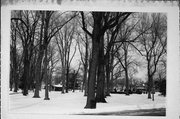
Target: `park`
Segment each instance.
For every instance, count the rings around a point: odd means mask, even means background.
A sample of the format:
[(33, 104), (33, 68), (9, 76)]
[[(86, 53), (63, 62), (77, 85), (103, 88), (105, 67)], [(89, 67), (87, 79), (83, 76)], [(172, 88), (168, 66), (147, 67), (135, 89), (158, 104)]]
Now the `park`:
[(9, 85), (10, 111), (13, 113), (43, 113), (73, 115), (114, 115), (133, 116), (137, 115), (142, 116), (166, 116), (166, 85), (167, 33), (167, 15), (163, 13), (117, 12), (76, 11), (52, 11), (14, 10), (11, 12), (10, 61), (10, 74)]

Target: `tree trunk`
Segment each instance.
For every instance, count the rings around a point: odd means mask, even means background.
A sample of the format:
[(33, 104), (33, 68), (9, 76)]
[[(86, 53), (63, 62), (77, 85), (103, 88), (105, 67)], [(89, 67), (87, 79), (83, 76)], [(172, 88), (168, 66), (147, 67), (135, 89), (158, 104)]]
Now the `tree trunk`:
[(88, 79), (88, 88), (87, 92), (88, 90), (87, 100), (85, 108), (96, 108), (95, 95), (95, 85), (96, 77), (96, 73), (98, 58), (98, 53), (99, 55), (98, 50), (99, 50), (98, 46), (98, 43), (96, 42), (93, 43), (92, 52), (92, 58), (90, 62), (89, 76)]
[(148, 99), (151, 99), (152, 85), (153, 87), (152, 83), (153, 85), (152, 81), (153, 82), (152, 80), (152, 76), (148, 76)]
[(49, 96), (48, 83), (49, 83), (48, 79), (47, 75), (48, 77), (47, 73), (47, 69), (48, 68), (47, 65), (48, 67), (47, 54), (48, 56), (47, 50), (49, 42), (48, 39), (48, 33), (49, 35), (48, 31), (49, 27), (50, 15), (49, 17), (50, 11), (46, 11), (45, 14), (45, 20), (44, 35), (44, 42), (43, 43), (45, 55), (45, 67), (44, 65), (45, 69), (45, 86), (46, 84), (45, 92), (45, 96), (44, 100), (49, 100)]
[(44, 54), (43, 46), (40, 46), (38, 57), (36, 66), (35, 71), (36, 71), (35, 78), (35, 90), (33, 98), (40, 98), (39, 93), (40, 87), (41, 89), (41, 85), (40, 82), (41, 84), (40, 80), (41, 76), (41, 72), (42, 68), (41, 67), (42, 61)]
[(87, 81), (88, 67), (88, 54), (89, 56), (88, 48), (89, 46), (88, 41), (87, 34), (85, 34), (86, 38), (86, 46), (85, 50), (86, 48), (85, 54), (85, 58), (84, 71), (84, 77), (83, 84), (84, 92), (84, 96), (87, 96), (87, 87), (88, 89), (87, 85), (88, 87), (87, 82), (89, 81)]
[(148, 82), (147, 87), (148, 99), (151, 99), (151, 89), (152, 87), (151, 82), (152, 78), (150, 72), (150, 62), (151, 61), (147, 60), (148, 62), (147, 71), (148, 69)]
[(40, 38), (39, 49), (37, 61), (35, 71), (36, 72), (35, 77), (35, 90), (33, 98), (40, 98), (39, 93), (39, 91), (41, 87), (41, 72), (42, 68), (41, 67), (42, 61), (44, 54), (44, 50), (42, 42), (43, 36), (44, 22), (44, 12), (42, 12), (42, 19), (41, 17), (42, 21), (41, 19), (42, 22), (40, 32)]
[(17, 57), (16, 52), (17, 54), (16, 47), (16, 29), (15, 32), (15, 37), (13, 43), (14, 48), (13, 49), (13, 68), (14, 72), (13, 70), (14, 75), (13, 73), (14, 79), (14, 92), (17, 92), (18, 88), (18, 78), (17, 74), (18, 76), (17, 71)]
[(113, 79), (113, 74), (114, 76), (113, 71), (114, 56), (113, 53), (111, 53), (110, 58), (109, 71), (109, 77), (110, 77), (108, 81), (107, 82), (107, 91), (106, 96), (110, 96), (110, 83)]
[(97, 67), (98, 63), (99, 51), (99, 44), (101, 39), (99, 38), (103, 38), (101, 37), (105, 35), (101, 32), (101, 27), (102, 13), (95, 12), (97, 13), (91, 13), (93, 14), (94, 22), (94, 26), (92, 34), (92, 57), (90, 63), (89, 75), (88, 80), (88, 91), (87, 100), (85, 108), (92, 108), (90, 109), (96, 108), (95, 92), (96, 76)]
[(128, 71), (127, 66), (125, 69), (126, 82), (126, 95), (129, 95), (129, 84)]
[(49, 80), (48, 82), (47, 68), (48, 61), (47, 60), (47, 48), (46, 46), (45, 53), (45, 87), (46, 85), (45, 90), (45, 96), (44, 100), (50, 100), (49, 95), (49, 88), (48, 84)]
[(105, 103), (106, 102), (105, 97), (104, 89), (105, 85), (104, 87), (105, 80), (105, 76), (104, 63), (104, 40), (102, 37), (100, 43), (99, 48), (98, 67), (97, 81), (97, 85), (96, 102), (101, 102)]
[(127, 62), (128, 58), (128, 45), (125, 41), (123, 44), (124, 56), (124, 66), (123, 66), (125, 73), (125, 83), (126, 81), (125, 85), (126, 83), (126, 87), (125, 94), (128, 95), (129, 95), (129, 82), (128, 69), (128, 60)]
[(125, 70), (126, 84), (126, 95), (129, 95), (129, 83), (128, 70), (127, 57), (128, 48), (127, 50), (126, 45), (125, 43), (125, 51), (124, 49), (125, 55)]
[(87, 78), (87, 67), (86, 62), (85, 60), (84, 72), (83, 76), (84, 74), (83, 79), (84, 79), (83, 82), (83, 87), (82, 90), (84, 87), (84, 96), (87, 96), (87, 81), (88, 83)]
[[(51, 65), (51, 68), (49, 72), (49, 77), (50, 75), (49, 79), (49, 83), (50, 87), (49, 86), (49, 91), (52, 91), (52, 80), (53, 68), (53, 62)], [(51, 62), (52, 62), (52, 61), (51, 60)]]
[(106, 57), (105, 61), (106, 59), (106, 96), (110, 96), (110, 88), (109, 84), (110, 80), (110, 53), (111, 52), (107, 51)]
[(11, 65), (10, 76), (10, 91), (12, 91), (13, 87), (13, 69)]
[(62, 64), (62, 94), (66, 93), (64, 92), (65, 88), (65, 76), (66, 78), (65, 73), (65, 69), (66, 71), (64, 64)]
[(68, 60), (67, 60), (66, 73), (66, 93), (68, 93), (69, 87), (69, 67)]
[(23, 80), (23, 94), (25, 97), (28, 93), (28, 79), (29, 75), (27, 74), (29, 74), (29, 70), (30, 66), (29, 67), (30, 63), (27, 58), (27, 49), (25, 50), (24, 61), (24, 67)]

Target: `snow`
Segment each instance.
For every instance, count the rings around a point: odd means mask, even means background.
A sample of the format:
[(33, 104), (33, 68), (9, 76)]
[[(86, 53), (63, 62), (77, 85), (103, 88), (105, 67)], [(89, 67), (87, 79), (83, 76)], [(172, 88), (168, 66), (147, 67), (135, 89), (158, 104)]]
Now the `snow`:
[(140, 94), (142, 95), (137, 94), (133, 94), (129, 96), (127, 96), (123, 94), (111, 94), (111, 96), (106, 98), (107, 103), (97, 103), (97, 105), (96, 109), (84, 109), (84, 107), (86, 103), (87, 97), (83, 97), (83, 92), (77, 91), (63, 94), (60, 92), (55, 91), (51, 91), (49, 94), (50, 100), (44, 100), (44, 90), (40, 91), (40, 97), (42, 98), (32, 98), (33, 96), (33, 92), (29, 92), (29, 96), (24, 96), (20, 93), (15, 94), (11, 92), (10, 93), (10, 106), (9, 104), (10, 113), (17, 114), (19, 113), (24, 114), (64, 114), (62, 115), (71, 114), (79, 114), (88, 113), (109, 112), (114, 112), (126, 110), (148, 109), (157, 108), (166, 108), (165, 97), (161, 96), (160, 97), (157, 92), (155, 95), (155, 99), (153, 102), (151, 99), (147, 99), (147, 94)]

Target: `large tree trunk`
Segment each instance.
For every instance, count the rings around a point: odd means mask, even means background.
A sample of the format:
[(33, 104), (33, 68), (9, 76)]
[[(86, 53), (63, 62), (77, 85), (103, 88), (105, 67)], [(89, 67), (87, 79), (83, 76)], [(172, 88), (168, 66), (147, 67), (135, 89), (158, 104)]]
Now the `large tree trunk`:
[(98, 49), (98, 43), (96, 42), (93, 43), (92, 52), (92, 58), (90, 62), (89, 76), (88, 79), (88, 90), (87, 94), (88, 92), (87, 98), (87, 102), (85, 108), (96, 108), (95, 94), (95, 90), (96, 74), (97, 67), (98, 57), (99, 52), (98, 54), (99, 47)]
[(52, 13), (50, 11), (46, 11), (45, 14), (45, 20), (44, 35), (44, 43), (42, 44), (44, 44), (45, 58), (45, 66), (44, 64), (45, 70), (45, 86), (46, 84), (45, 92), (45, 96), (44, 100), (49, 100), (49, 91), (48, 86), (49, 80), (48, 82), (48, 77), (47, 72), (48, 74), (47, 70), (48, 66), (47, 68), (48, 64), (47, 56), (48, 54), (47, 50), (49, 42), (48, 39), (48, 33), (49, 35), (48, 30), (49, 26), (50, 16), (48, 16)]
[(148, 99), (151, 99), (152, 88), (153, 84), (152, 76), (148, 76), (148, 88), (147, 86), (148, 94)]
[(10, 87), (10, 91), (12, 91), (13, 87), (13, 69), (11, 65), (10, 74), (10, 85), (9, 85)]
[(35, 78), (35, 90), (33, 98), (40, 98), (39, 93), (40, 87), (41, 89), (41, 84), (40, 80), (41, 76), (41, 72), (42, 68), (41, 67), (42, 61), (44, 54), (43, 46), (40, 46), (38, 57), (36, 66), (35, 71), (36, 71)]
[(16, 47), (16, 29), (15, 32), (15, 37), (13, 43), (14, 48), (13, 49), (13, 68), (14, 72), (13, 70), (14, 75), (13, 73), (14, 79), (14, 92), (17, 92), (18, 88), (18, 80), (17, 67), (17, 57), (16, 52), (17, 54)]
[(39, 93), (39, 91), (41, 87), (41, 72), (42, 68), (41, 67), (42, 61), (44, 54), (44, 48), (42, 42), (43, 36), (44, 22), (44, 12), (42, 12), (42, 19), (41, 17), (42, 21), (41, 19), (42, 22), (40, 32), (40, 38), (39, 49), (37, 61), (35, 71), (36, 75), (35, 73), (35, 90), (33, 98), (40, 98)]
[(104, 65), (105, 67), (104, 62), (104, 40), (102, 37), (100, 42), (99, 49), (99, 53), (98, 66), (98, 70), (97, 81), (97, 85), (96, 102), (106, 102), (105, 97), (104, 89), (105, 85), (104, 87), (105, 81), (105, 74)]
[(23, 79), (23, 95), (25, 95), (25, 97), (28, 93), (28, 82), (29, 74), (28, 76), (29, 73), (30, 63), (28, 59), (27, 58), (28, 53), (27, 55), (27, 49), (25, 50), (24, 61), (24, 66)]
[[(14, 92), (17, 92), (18, 89), (18, 74), (17, 74), (17, 63), (15, 59), (14, 69), (13, 70), (15, 71), (13, 73), (14, 73), (14, 75), (13, 74), (14, 78), (13, 78), (14, 79)], [(16, 59), (16, 58), (15, 58)]]
[(96, 76), (97, 67), (98, 63), (99, 51), (99, 44), (101, 39), (99, 38), (103, 38), (101, 37), (105, 35), (103, 33), (102, 35), (101, 26), (101, 21), (102, 19), (101, 14), (103, 13), (98, 13), (98, 12), (96, 13), (91, 13), (93, 14), (94, 22), (94, 26), (92, 34), (92, 57), (90, 63), (89, 75), (88, 80), (88, 91), (87, 100), (85, 108), (92, 108), (90, 109), (96, 108), (95, 92)]

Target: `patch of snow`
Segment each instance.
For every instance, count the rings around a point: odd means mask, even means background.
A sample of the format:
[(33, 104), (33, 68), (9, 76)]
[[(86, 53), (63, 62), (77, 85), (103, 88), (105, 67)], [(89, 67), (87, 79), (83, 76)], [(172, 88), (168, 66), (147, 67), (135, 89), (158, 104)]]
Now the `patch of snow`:
[(142, 95), (137, 94), (133, 94), (129, 96), (127, 96), (123, 94), (110, 94), (112, 95), (106, 98), (107, 103), (97, 103), (97, 105), (96, 109), (83, 109), (86, 104), (87, 97), (83, 97), (84, 93), (79, 91), (71, 92), (63, 94), (61, 92), (55, 91), (51, 91), (49, 94), (50, 100), (44, 100), (44, 95), (45, 93), (43, 89), (41, 92), (40, 90), (40, 97), (42, 98), (32, 98), (34, 94), (33, 92), (29, 92), (29, 96), (24, 96), (20, 93), (9, 95), (10, 97), (10, 106), (9, 104), (10, 113), (14, 113), (15, 114), (19, 113), (28, 114), (73, 114), (88, 113), (109, 112), (121, 111), (126, 110), (148, 109), (157, 108), (165, 108), (165, 97), (161, 96), (159, 96), (157, 92), (155, 95), (155, 99), (153, 102), (151, 99), (147, 99), (147, 94), (140, 94)]

